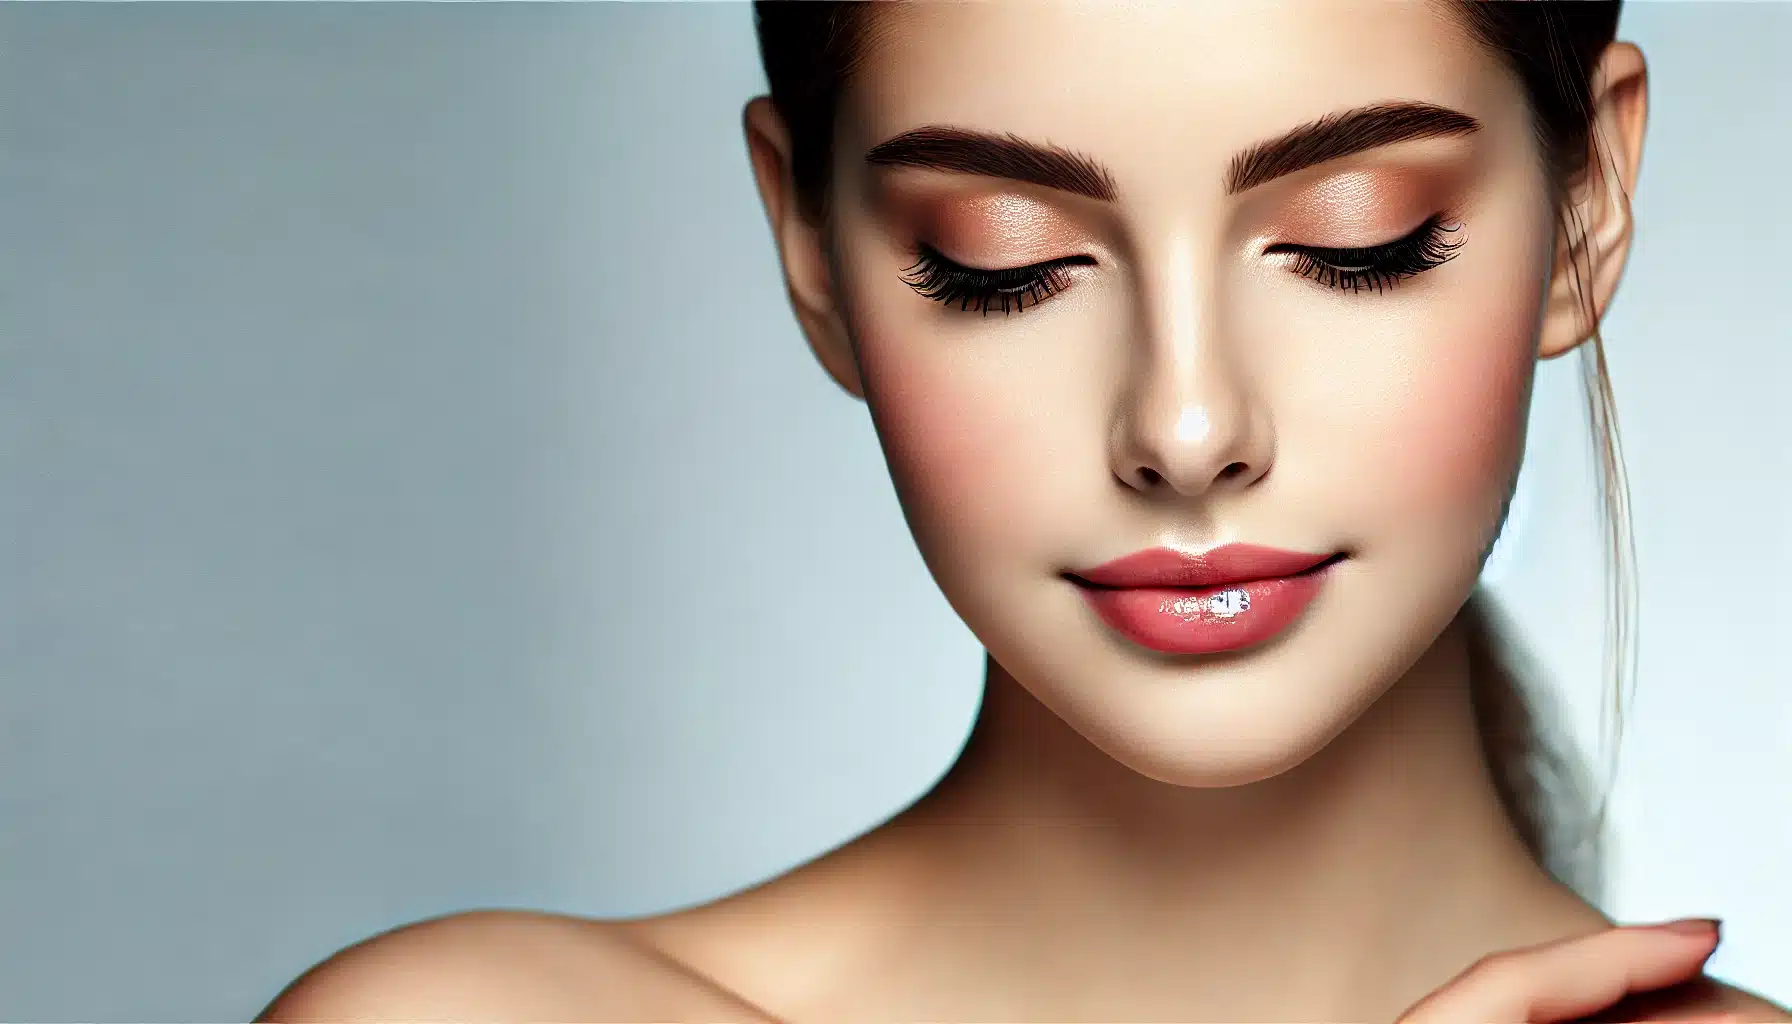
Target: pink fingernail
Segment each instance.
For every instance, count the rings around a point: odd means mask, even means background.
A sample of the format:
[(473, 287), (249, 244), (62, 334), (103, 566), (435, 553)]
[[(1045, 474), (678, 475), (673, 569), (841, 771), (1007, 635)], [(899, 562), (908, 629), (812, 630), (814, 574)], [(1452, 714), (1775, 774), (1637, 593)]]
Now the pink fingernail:
[(1693, 918), (1673, 921), (1663, 924), (1657, 927), (1679, 934), (1704, 936), (1718, 934), (1721, 928), (1721, 919), (1711, 918)]

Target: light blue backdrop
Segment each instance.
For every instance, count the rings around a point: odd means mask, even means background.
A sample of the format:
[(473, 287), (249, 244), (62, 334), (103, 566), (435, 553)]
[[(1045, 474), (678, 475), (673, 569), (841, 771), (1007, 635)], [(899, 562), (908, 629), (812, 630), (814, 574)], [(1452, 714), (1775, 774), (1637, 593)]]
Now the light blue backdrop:
[[(885, 817), (942, 772), (974, 712), (981, 659), (914, 554), (863, 411), (824, 380), (795, 332), (739, 134), (740, 105), (762, 86), (746, 5), (18, 5), (0, 14), (0, 1020), (213, 1020), (246, 1018), (298, 971), (344, 944), (408, 920), (475, 906), (521, 906), (623, 916), (706, 899), (784, 870)], [(1792, 1002), (1788, 669), (1787, 311), (1788, 5), (1644, 4), (1627, 11), (1624, 29), (1652, 58), (1654, 101), (1635, 259), (1607, 331), (1631, 462), (1642, 565), (1642, 665), (1621, 766), (1611, 912), (1635, 918), (1714, 913), (1728, 919), (1716, 973)], [(1520, 515), (1499, 579), (1589, 742), (1599, 740), (1599, 542), (1574, 365), (1543, 373)], [(707, 611), (698, 636), (675, 627), (693, 593)]]

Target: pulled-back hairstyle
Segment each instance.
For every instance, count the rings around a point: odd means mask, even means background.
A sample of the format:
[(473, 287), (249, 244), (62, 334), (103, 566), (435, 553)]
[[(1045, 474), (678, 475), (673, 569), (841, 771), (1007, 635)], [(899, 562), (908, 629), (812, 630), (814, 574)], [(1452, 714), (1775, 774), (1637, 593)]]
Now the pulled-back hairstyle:
[[(1592, 74), (1602, 53), (1614, 39), (1622, 0), (1434, 0), (1513, 73), (1527, 98), (1536, 154), (1592, 338), (1579, 352), (1588, 417), (1597, 448), (1601, 498), (1605, 509), (1607, 642), (1605, 667), (1612, 681), (1613, 715), (1620, 731), (1633, 633), (1634, 550), (1628, 515), (1628, 494), (1609, 373), (1592, 301), (1584, 284), (1591, 278), (1591, 256), (1572, 199), (1591, 173), (1605, 173), (1591, 111)], [(1604, 795), (1594, 809), (1584, 765), (1571, 743), (1550, 741), (1539, 693), (1525, 684), (1538, 674), (1488, 595), (1478, 589), (1461, 613), (1468, 637), (1472, 694), (1482, 749), (1508, 817), (1535, 859), (1551, 874), (1596, 904), (1602, 898)], [(865, 0), (755, 0), (754, 11), (760, 52), (773, 104), (790, 132), (792, 180), (799, 209), (815, 224), (824, 225), (830, 220), (830, 175), (840, 99), (864, 55), (878, 4)]]

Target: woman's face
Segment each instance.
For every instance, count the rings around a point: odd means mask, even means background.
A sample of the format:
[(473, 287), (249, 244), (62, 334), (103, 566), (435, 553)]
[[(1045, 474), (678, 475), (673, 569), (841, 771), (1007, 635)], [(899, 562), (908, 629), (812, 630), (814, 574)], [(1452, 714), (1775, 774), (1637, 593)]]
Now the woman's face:
[[(1002, 667), (1096, 746), (1149, 777), (1197, 787), (1243, 784), (1288, 770), (1334, 738), (1413, 664), (1451, 621), (1472, 589), (1520, 463), (1544, 289), (1553, 253), (1552, 220), (1519, 86), (1439, 5), (1386, 3), (1057, 5), (931, 4), (879, 9), (876, 42), (845, 97), (834, 174), (833, 284), (863, 389), (917, 544), (946, 596)], [(1148, 548), (1198, 555), (1234, 542), (1304, 554), (1289, 565), (1194, 559), (1195, 569), (1281, 575), (1326, 558), (1317, 573), (1279, 582), (1162, 590), (1200, 580), (1120, 573), (1118, 591), (1087, 585), (1102, 564)], [(997, 154), (988, 137), (1052, 148), (1067, 160), (1010, 151), (1007, 178), (973, 172)]]

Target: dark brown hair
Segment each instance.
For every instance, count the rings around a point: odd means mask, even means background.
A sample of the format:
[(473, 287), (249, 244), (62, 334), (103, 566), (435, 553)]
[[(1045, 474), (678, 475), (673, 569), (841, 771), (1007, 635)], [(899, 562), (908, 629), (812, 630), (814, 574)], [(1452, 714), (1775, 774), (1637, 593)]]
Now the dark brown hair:
[[(1591, 110), (1592, 74), (1603, 51), (1614, 40), (1622, 0), (1439, 0), (1481, 45), (1498, 55), (1526, 95), (1538, 158), (1592, 338), (1581, 350), (1583, 387), (1598, 454), (1607, 546), (1608, 673), (1613, 679), (1614, 712), (1620, 729), (1632, 634), (1634, 552), (1628, 516), (1628, 495), (1614, 404), (1603, 346), (1586, 283), (1591, 279), (1590, 256), (1572, 199), (1591, 173), (1603, 171)], [(1530, 852), (1552, 874), (1597, 903), (1602, 885), (1604, 797), (1593, 811), (1583, 764), (1570, 746), (1548, 743), (1542, 696), (1524, 683), (1538, 675), (1495, 606), (1478, 590), (1462, 612), (1468, 634), (1473, 696), (1482, 747), (1504, 806)], [(863, 0), (755, 0), (754, 9), (760, 51), (772, 99), (791, 136), (791, 172), (798, 206), (811, 221), (825, 225), (830, 215), (830, 174), (840, 97), (866, 52), (876, 4)]]

